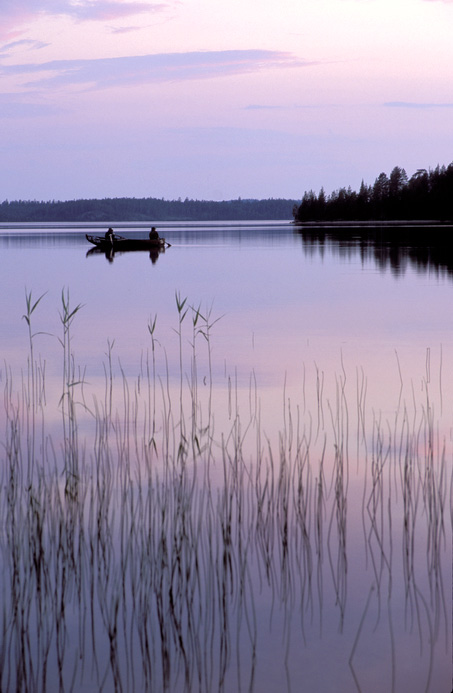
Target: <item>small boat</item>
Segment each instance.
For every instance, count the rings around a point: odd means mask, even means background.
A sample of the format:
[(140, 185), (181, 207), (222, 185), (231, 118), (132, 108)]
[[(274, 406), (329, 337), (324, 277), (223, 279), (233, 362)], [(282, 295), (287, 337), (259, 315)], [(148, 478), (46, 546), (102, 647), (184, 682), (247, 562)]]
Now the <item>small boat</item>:
[(106, 236), (94, 236), (87, 234), (86, 235), (87, 240), (102, 251), (107, 251), (112, 250), (116, 252), (139, 250), (144, 250), (163, 249), (171, 246), (164, 238), (152, 239), (130, 239), (114, 234), (112, 240), (104, 238)]

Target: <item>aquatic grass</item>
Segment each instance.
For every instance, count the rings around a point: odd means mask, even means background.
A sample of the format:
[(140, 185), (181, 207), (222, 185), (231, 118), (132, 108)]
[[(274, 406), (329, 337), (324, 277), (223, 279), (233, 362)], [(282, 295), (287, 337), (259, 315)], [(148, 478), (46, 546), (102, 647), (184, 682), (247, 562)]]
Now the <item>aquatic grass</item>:
[[(72, 330), (81, 305), (71, 308), (68, 292), (62, 292), (62, 394), (56, 404), (60, 406), (61, 431), (51, 435), (46, 418), (55, 404), (39, 394), (45, 391), (45, 368), (37, 367), (15, 390), (12, 370), (5, 366), (2, 419), (5, 421), (1, 460), (0, 519), (1, 591), (9, 597), (3, 600), (0, 626), (0, 688), (3, 690), (83, 690), (88, 684), (99, 690), (264, 690), (263, 670), (271, 656), (287, 689), (301, 684), (292, 678), (303, 648), (335, 627), (349, 649), (350, 684), (359, 690), (367, 690), (366, 672), (361, 669), (361, 651), (370, 646), (368, 640), (383, 629), (390, 640), (390, 657), (386, 664), (391, 690), (397, 690), (400, 680), (396, 626), (401, 588), (405, 623), (397, 626), (410, 640), (412, 631), (418, 642), (417, 659), (423, 662), (420, 690), (429, 690), (438, 650), (448, 652), (450, 616), (445, 603), (445, 556), (451, 531), (445, 508), (451, 491), (451, 440), (441, 433), (432, 390), (437, 386), (428, 377), (434, 371), (430, 360), (420, 397), (412, 389), (406, 402), (403, 387), (390, 422), (367, 403), (367, 379), (362, 371), (356, 370), (356, 383), (348, 378), (343, 364), (339, 375), (329, 374), (315, 364), (311, 372), (304, 368), (303, 407), (289, 397), (285, 380), (280, 404), (282, 425), (266, 432), (263, 427), (258, 376), (250, 374), (248, 390), (240, 387), (237, 372), (226, 374), (223, 383), (224, 411), (216, 409), (219, 393), (212, 363), (212, 327), (217, 323), (210, 310), (193, 307), (177, 294), (175, 331), (179, 364), (175, 387), (168, 368), (158, 372), (158, 353), (167, 361), (156, 317), (149, 318), (150, 353), (139, 355), (137, 379), (127, 377), (112, 341), (107, 342), (102, 390), (92, 392), (84, 369), (78, 366), (72, 348)], [(40, 436), (29, 436), (28, 419), (32, 401), (38, 404)], [(36, 320), (41, 304), (30, 299), (26, 314)], [(364, 586), (361, 591), (356, 583), (359, 572)]]
[(63, 289), (61, 295), (62, 308), (60, 314), (60, 319), (63, 330), (63, 335), (59, 340), (63, 350), (63, 389), (60, 401), (63, 425), (63, 439), (65, 466), (64, 470), (65, 476), (65, 492), (71, 496), (76, 496), (78, 491), (79, 467), (78, 430), (75, 401), (75, 388), (84, 382), (79, 370), (77, 378), (74, 355), (72, 351), (71, 338), (71, 326), (82, 305), (78, 304), (73, 309), (70, 304), (69, 291)]
[(27, 430), (30, 442), (27, 447), (28, 457), (28, 477), (32, 477), (35, 461), (35, 452), (37, 417), (38, 413), (45, 405), (45, 364), (41, 360), (37, 361), (35, 357), (35, 350), (34, 346), (35, 338), (39, 335), (48, 334), (43, 332), (34, 332), (32, 326), (32, 319), (34, 314), (45, 295), (43, 293), (38, 299), (34, 300), (31, 293), (26, 290), (25, 294), (26, 310), (22, 317), (25, 321), (27, 325), (28, 335), (28, 347), (29, 353), (27, 367), (27, 380), (22, 389), (22, 396), (24, 400), (23, 412), (26, 416), (27, 426)]

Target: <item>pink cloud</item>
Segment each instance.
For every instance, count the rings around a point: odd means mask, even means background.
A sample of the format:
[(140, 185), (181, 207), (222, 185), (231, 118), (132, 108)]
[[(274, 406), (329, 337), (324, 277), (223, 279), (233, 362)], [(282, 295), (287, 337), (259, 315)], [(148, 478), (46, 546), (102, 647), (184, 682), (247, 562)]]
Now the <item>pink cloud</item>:
[(396, 108), (421, 109), (434, 109), (453, 108), (453, 103), (445, 102), (415, 102), (397, 101), (384, 103), (384, 106)]
[(64, 13), (79, 20), (111, 21), (115, 19), (123, 18), (147, 12), (159, 12), (165, 9), (168, 5), (164, 3), (136, 2), (129, 2), (102, 0), (88, 0), (80, 4), (75, 5), (69, 5), (68, 11)]
[(0, 76), (23, 75), (29, 79), (26, 86), (34, 88), (62, 87), (78, 85), (96, 89), (171, 81), (181, 81), (205, 79), (260, 71), (264, 69), (308, 66), (316, 64), (301, 60), (289, 53), (276, 51), (250, 49), (248, 50), (236, 50), (157, 54), (98, 59), (58, 60), (41, 63), (10, 65), (0, 65)]
[(33, 118), (58, 114), (63, 110), (60, 107), (40, 101), (39, 98), (31, 100), (27, 94), (13, 93), (2, 93), (0, 96), (0, 118), (2, 119)]
[(151, 12), (160, 12), (174, 4), (174, 0), (165, 0), (161, 2), (126, 2), (122, 0), (81, 0), (76, 4), (69, 0), (7, 0), (2, 7), (2, 19), (0, 27), (0, 41), (10, 41), (22, 35), (26, 28), (37, 16), (66, 16), (78, 21), (110, 21), (129, 17)]
[(0, 47), (0, 54), (7, 54), (12, 51), (16, 48), (20, 48), (30, 50), (39, 50), (49, 45), (49, 44), (44, 42), (28, 39), (21, 39), (7, 43)]
[(111, 31), (114, 34), (122, 34), (129, 33), (140, 30), (143, 27), (139, 26), (127, 26), (129, 27), (112, 28)]
[(18, 38), (24, 34), (24, 30), (20, 28), (26, 21), (29, 15), (22, 15), (19, 17), (16, 15), (12, 16), (3, 16), (0, 25), (0, 42), (8, 41), (12, 41)]

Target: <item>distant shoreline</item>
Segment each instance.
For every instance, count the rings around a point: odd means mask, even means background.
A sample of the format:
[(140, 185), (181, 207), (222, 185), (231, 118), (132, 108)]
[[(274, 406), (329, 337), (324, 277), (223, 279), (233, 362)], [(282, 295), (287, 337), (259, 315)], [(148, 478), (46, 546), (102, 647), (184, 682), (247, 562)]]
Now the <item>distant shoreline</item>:
[(23, 232), (34, 231), (57, 231), (61, 230), (74, 231), (93, 229), (105, 230), (109, 227), (116, 229), (134, 229), (141, 230), (156, 226), (161, 229), (180, 228), (190, 229), (195, 228), (199, 230), (205, 228), (209, 230), (216, 227), (220, 229), (240, 227), (245, 228), (253, 228), (259, 226), (269, 227), (285, 225), (292, 227), (294, 221), (287, 219), (276, 219), (262, 220), (258, 219), (216, 220), (211, 221), (201, 220), (160, 220), (152, 219), (145, 221), (116, 221), (112, 219), (105, 222), (76, 221), (50, 222), (37, 221), (25, 222), (0, 222), (0, 232), (11, 231)]
[(208, 201), (181, 199), (171, 201), (153, 198), (108, 198), (103, 200), (91, 199), (84, 199), (68, 201), (5, 201), (0, 204), (0, 223), (39, 223), (43, 224), (64, 223), (117, 224), (121, 222), (146, 224), (151, 220), (155, 223), (170, 222), (177, 223), (192, 222), (249, 221), (265, 221), (286, 219), (291, 220), (298, 205), (298, 200), (272, 198), (259, 200), (239, 198), (235, 200), (223, 201)]

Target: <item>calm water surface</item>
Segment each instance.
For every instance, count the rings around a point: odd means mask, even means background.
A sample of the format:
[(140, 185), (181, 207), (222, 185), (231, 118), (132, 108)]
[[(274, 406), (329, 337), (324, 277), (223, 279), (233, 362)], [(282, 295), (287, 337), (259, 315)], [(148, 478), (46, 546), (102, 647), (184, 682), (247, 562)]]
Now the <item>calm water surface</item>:
[[(7, 690), (67, 690), (446, 691), (451, 689), (451, 504), (453, 445), (453, 267), (411, 247), (397, 249), (305, 238), (287, 223), (162, 225), (159, 229), (172, 246), (155, 258), (146, 253), (92, 254), (84, 233), (104, 233), (105, 228), (24, 228), (0, 230), (0, 247), (3, 257), (0, 295), (2, 379), (5, 394), (0, 416), (2, 442), (2, 593), (6, 596), (2, 609), (0, 688)], [(31, 317), (32, 349), (24, 313), (29, 292), (32, 304), (43, 295)], [(145, 237), (147, 229), (114, 227), (120, 234)], [(62, 295), (71, 310), (80, 307), (64, 328)]]

